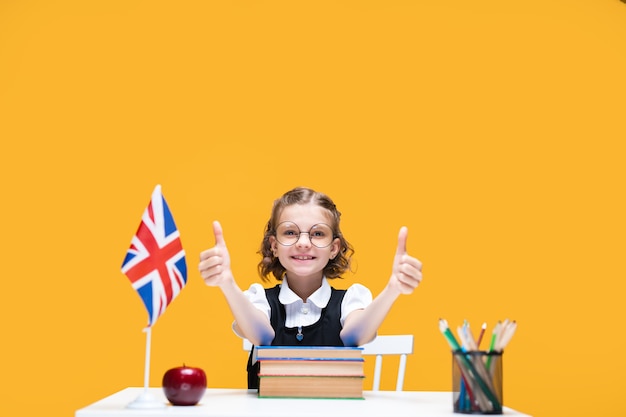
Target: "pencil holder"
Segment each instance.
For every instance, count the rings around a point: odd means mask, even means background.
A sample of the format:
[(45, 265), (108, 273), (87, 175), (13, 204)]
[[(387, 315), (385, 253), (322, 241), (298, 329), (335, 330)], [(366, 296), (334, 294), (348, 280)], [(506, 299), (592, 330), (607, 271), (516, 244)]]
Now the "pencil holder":
[(502, 414), (503, 388), (503, 375), (502, 352), (470, 351), (454, 350), (452, 354), (453, 400), (453, 409), (454, 413), (475, 414)]

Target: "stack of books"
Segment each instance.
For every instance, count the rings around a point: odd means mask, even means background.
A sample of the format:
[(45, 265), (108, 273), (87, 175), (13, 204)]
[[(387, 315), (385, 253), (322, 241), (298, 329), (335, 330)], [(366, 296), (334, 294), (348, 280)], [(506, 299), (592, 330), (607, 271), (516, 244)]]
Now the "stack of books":
[(256, 346), (253, 359), (258, 360), (260, 365), (259, 378), (259, 397), (302, 398), (330, 398), (363, 399), (364, 360), (362, 354), (362, 348), (356, 347), (284, 346)]

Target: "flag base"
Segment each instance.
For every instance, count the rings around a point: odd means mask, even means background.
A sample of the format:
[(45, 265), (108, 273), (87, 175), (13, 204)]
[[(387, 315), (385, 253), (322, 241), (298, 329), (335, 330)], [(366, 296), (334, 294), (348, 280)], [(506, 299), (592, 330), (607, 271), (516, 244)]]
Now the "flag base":
[(134, 409), (152, 409), (165, 408), (166, 404), (162, 401), (157, 400), (153, 395), (146, 391), (141, 394), (134, 400), (127, 405), (127, 408)]

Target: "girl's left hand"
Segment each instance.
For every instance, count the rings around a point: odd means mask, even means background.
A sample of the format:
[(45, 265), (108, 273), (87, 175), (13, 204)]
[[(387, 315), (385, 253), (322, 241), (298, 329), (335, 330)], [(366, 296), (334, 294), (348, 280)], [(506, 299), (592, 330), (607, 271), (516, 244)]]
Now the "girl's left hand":
[(405, 227), (401, 227), (398, 237), (398, 243), (395, 255), (392, 269), (392, 273), (389, 284), (398, 290), (402, 294), (411, 294), (420, 283), (422, 279), (422, 263), (417, 259), (407, 254), (406, 247), (406, 243), (409, 230)]

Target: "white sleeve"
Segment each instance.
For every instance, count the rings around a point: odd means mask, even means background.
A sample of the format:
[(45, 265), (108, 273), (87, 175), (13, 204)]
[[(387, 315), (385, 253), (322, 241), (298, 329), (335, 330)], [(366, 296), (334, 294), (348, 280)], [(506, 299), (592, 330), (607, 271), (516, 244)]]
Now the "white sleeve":
[[(258, 283), (254, 283), (250, 285), (248, 290), (243, 291), (243, 293), (254, 306), (256, 308), (264, 312), (267, 316), (269, 321), (271, 312), (269, 303), (267, 300), (264, 287)], [(233, 332), (240, 337), (244, 337), (235, 331), (235, 327), (236, 321), (233, 321), (232, 326)]]
[(352, 284), (347, 290), (342, 301), (340, 322), (343, 327), (346, 317), (353, 311), (359, 309), (363, 309), (369, 305), (372, 301), (372, 293), (368, 288), (360, 284)]

